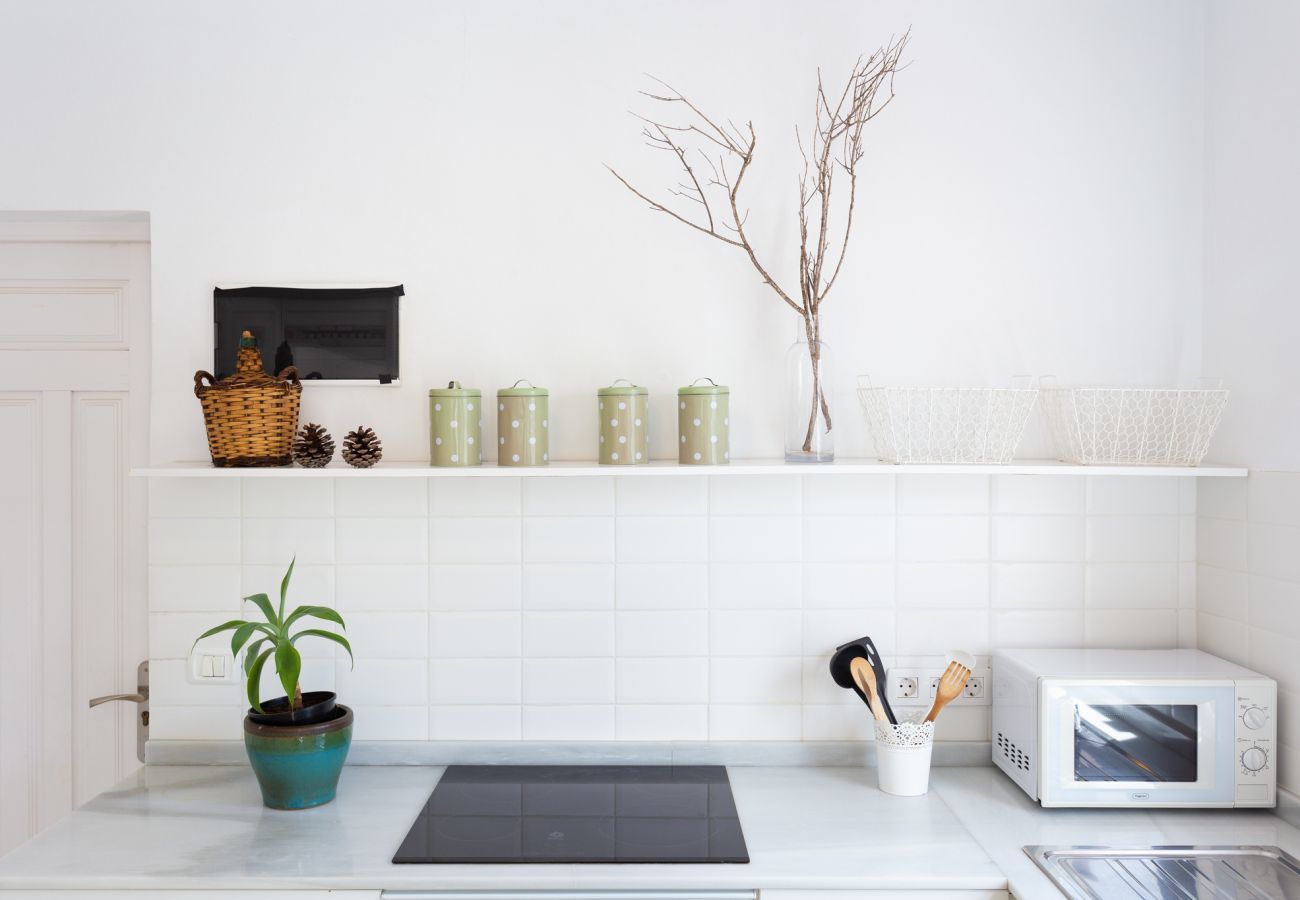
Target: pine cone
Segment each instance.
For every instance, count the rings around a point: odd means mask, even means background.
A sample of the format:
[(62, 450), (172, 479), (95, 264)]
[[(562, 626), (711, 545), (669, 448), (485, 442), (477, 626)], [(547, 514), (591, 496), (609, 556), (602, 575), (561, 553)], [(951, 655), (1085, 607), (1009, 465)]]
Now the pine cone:
[(292, 448), (293, 459), (301, 466), (312, 468), (325, 467), (331, 460), (335, 450), (335, 442), (325, 428), (315, 423), (308, 423), (298, 433)]
[(349, 433), (345, 438), (342, 453), (344, 460), (350, 465), (360, 468), (367, 468), (372, 466), (382, 458), (382, 444), (373, 430), (367, 427), (358, 427), (358, 429)]

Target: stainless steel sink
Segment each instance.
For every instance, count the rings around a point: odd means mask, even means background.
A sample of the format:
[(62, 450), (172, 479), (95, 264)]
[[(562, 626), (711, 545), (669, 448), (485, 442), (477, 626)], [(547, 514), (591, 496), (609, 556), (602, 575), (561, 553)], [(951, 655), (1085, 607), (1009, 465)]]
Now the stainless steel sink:
[(1133, 848), (1081, 846), (1027, 846), (1023, 848), (1066, 896), (1080, 900), (1123, 900), (1127, 898), (1150, 898), (1154, 900), (1226, 900), (1233, 897), (1254, 900), (1300, 900), (1300, 861), (1274, 846), (1168, 846)]

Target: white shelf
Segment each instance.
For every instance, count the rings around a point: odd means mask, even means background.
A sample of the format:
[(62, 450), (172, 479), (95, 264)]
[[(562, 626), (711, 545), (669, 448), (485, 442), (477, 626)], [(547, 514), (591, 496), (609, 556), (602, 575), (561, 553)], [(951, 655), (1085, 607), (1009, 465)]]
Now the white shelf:
[(132, 476), (156, 478), (169, 477), (209, 477), (226, 478), (259, 477), (328, 478), (419, 477), (553, 477), (603, 475), (622, 477), (663, 477), (701, 475), (734, 476), (753, 475), (832, 476), (837, 474), (882, 475), (978, 474), (1059, 476), (1064, 475), (1108, 475), (1174, 477), (1245, 477), (1249, 471), (1243, 467), (1204, 465), (1195, 467), (1123, 466), (1083, 466), (1050, 461), (1021, 460), (1005, 465), (977, 464), (929, 464), (897, 465), (862, 459), (843, 459), (830, 464), (793, 464), (778, 460), (738, 460), (722, 466), (682, 465), (667, 459), (634, 466), (603, 466), (590, 461), (555, 461), (544, 467), (499, 467), (489, 462), (479, 467), (447, 468), (432, 467), (425, 461), (383, 461), (369, 469), (357, 469), (337, 460), (325, 468), (309, 469), (296, 466), (272, 468), (216, 468), (206, 461), (162, 463), (132, 470)]

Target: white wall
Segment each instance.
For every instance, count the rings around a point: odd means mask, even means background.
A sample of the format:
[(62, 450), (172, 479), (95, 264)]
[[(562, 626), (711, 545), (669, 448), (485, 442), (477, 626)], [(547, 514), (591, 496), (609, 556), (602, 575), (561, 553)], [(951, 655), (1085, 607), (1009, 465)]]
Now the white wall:
[[(357, 710), (358, 739), (407, 741), (530, 740), (834, 741), (870, 738), (870, 719), (857, 697), (833, 684), (826, 665), (834, 646), (868, 633), (887, 658), (914, 657), (937, 674), (953, 647), (986, 656), (993, 647), (1169, 647), (1193, 643), (1193, 479), (1163, 477), (909, 476), (725, 476), (528, 478), (156, 479), (151, 483), (151, 737), (154, 741), (233, 739), (245, 708), (241, 687), (187, 684), (184, 660), (196, 634), (239, 613), (240, 596), (274, 590), (289, 558), (297, 553), (292, 600), (332, 605), (344, 615), (357, 656), (355, 670), (332, 644), (304, 642), (306, 689), (334, 689)], [(988, 707), (955, 707), (939, 719), (939, 740), (988, 741)], [(264, 697), (283, 695), (267, 672)]]
[(1295, 298), (1300, 277), (1296, 217), (1300, 202), (1300, 178), (1295, 165), (1300, 152), (1300, 70), (1294, 55), (1294, 36), (1300, 32), (1300, 6), (1280, 0), (1252, 0), (1240, 3), (1211, 2), (1206, 23), (1206, 221), (1204, 357), (1206, 371), (1229, 375), (1233, 393), (1212, 450), (1214, 458), (1251, 466), (1249, 483), (1201, 484), (1198, 532), (1198, 628), (1200, 646), (1274, 676), (1280, 684), (1279, 727), (1282, 785), (1300, 790), (1300, 681), (1293, 672), (1300, 650), (1300, 425), (1296, 399), (1300, 394), (1300, 367), (1295, 350), (1300, 334), (1300, 309)]
[[(913, 24), (912, 67), (899, 77), (897, 103), (870, 128), (866, 182), (851, 262), (825, 314), (839, 361), (841, 453), (865, 455), (870, 449), (850, 388), (858, 371), (886, 380), (998, 383), (1019, 372), (1115, 382), (1170, 381), (1199, 374), (1202, 10), (1179, 0), (1076, 2), (791, 3), (399, 2), (176, 3), (0, 0), (0, 101), (7, 139), (0, 142), (0, 207), (12, 209), (142, 209), (152, 214), (154, 274), (154, 459), (199, 458), (206, 449), (191, 374), (209, 366), (213, 283), (401, 279), (408, 287), (402, 388), (308, 391), (305, 413), (339, 433), (363, 421), (376, 427), (393, 458), (425, 455), (427, 387), (454, 378), (490, 391), (525, 376), (552, 388), (555, 458), (593, 456), (592, 391), (620, 375), (650, 384), (662, 415), (675, 388), (705, 373), (732, 385), (737, 457), (779, 454), (780, 355), (795, 335), (795, 319), (759, 283), (744, 258), (645, 210), (601, 168), (608, 160), (648, 187), (670, 184), (670, 167), (641, 145), (628, 109), (646, 71), (673, 81), (725, 116), (753, 119), (762, 143), (753, 175), (751, 230), (787, 280), (793, 267), (793, 128), (807, 116), (816, 66), (838, 79), (856, 55)], [(659, 430), (654, 455), (670, 455), (670, 433)]]

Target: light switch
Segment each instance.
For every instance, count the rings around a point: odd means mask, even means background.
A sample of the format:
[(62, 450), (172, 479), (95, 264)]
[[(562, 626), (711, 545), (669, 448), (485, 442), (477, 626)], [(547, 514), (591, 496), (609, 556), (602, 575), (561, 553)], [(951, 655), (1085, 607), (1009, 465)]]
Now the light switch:
[(207, 647), (199, 646), (191, 652), (188, 669), (188, 679), (191, 683), (202, 684), (231, 684), (236, 682), (234, 660), (229, 651), (218, 647)]

